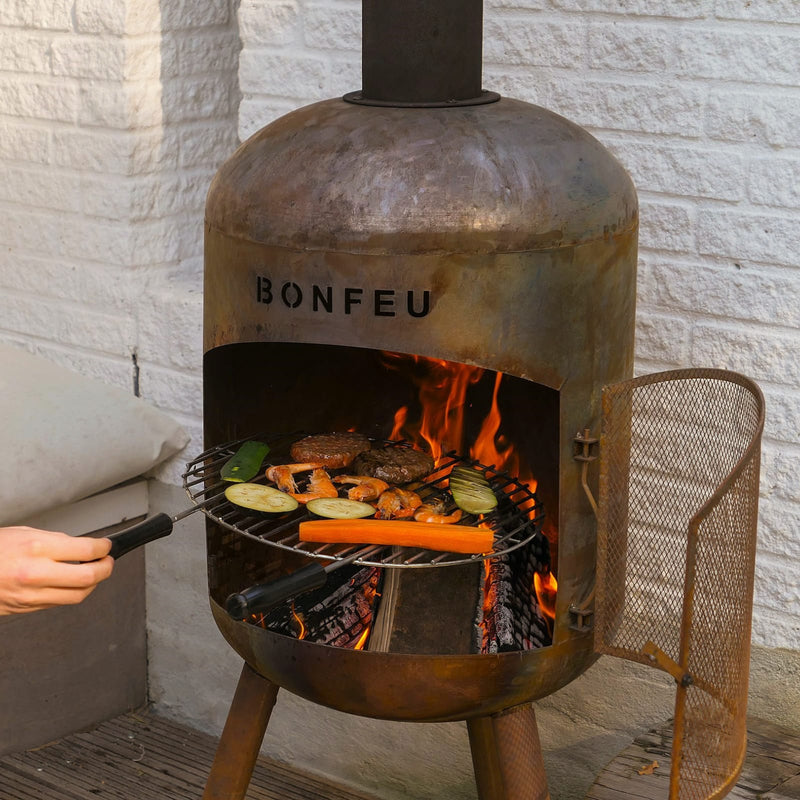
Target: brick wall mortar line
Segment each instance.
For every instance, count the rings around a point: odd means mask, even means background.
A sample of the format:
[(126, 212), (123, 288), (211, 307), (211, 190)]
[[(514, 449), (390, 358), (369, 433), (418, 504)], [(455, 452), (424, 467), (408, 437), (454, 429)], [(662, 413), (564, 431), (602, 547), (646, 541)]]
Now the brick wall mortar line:
[(770, 322), (760, 322), (749, 317), (737, 317), (706, 312), (692, 312), (678, 313), (673, 307), (662, 305), (653, 307), (647, 306), (643, 308), (641, 302), (636, 309), (640, 312), (640, 320), (651, 319), (690, 320), (694, 326), (705, 326), (709, 328), (717, 328), (722, 332), (730, 331), (747, 332), (755, 335), (762, 335), (768, 332), (784, 337), (795, 338), (800, 346), (800, 332), (790, 325), (781, 325)]
[(726, 212), (737, 211), (741, 217), (753, 217), (762, 216), (785, 220), (792, 222), (794, 216), (791, 212), (791, 208), (784, 205), (778, 206), (755, 203), (746, 198), (738, 199), (717, 198), (701, 195), (679, 194), (639, 188), (638, 194), (641, 205), (645, 206), (649, 200), (658, 201), (669, 200), (671, 205), (679, 205), (699, 211), (722, 211)]

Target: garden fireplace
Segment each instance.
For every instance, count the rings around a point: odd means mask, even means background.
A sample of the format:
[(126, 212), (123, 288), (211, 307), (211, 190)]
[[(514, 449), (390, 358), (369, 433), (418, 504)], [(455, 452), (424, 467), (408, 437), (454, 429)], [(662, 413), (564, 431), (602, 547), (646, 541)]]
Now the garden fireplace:
[[(517, 459), (511, 478), (532, 477), (548, 565), (558, 582), (547, 640), (530, 647), (518, 644), (481, 652), (462, 629), (473, 611), (479, 564), (428, 564), (416, 570), (365, 554), (352, 567), (379, 569), (381, 605), (392, 608), (380, 643), (362, 650), (310, 640), (252, 618), (238, 619), (225, 607), (231, 594), (281, 579), (314, 561), (313, 556), (239, 534), (210, 519), (207, 526), (209, 588), (214, 619), (245, 665), (205, 798), (241, 798), (279, 687), (341, 711), (384, 719), (433, 722), (467, 720), (480, 800), (518, 800), (548, 796), (531, 702), (555, 691), (588, 669), (601, 649), (639, 658), (673, 672), (685, 694), (700, 690), (728, 714), (723, 774), (713, 777), (711, 793), (734, 778), (744, 730), (738, 727), (742, 685), (740, 656), (727, 656), (737, 677), (724, 686), (690, 672), (687, 628), (696, 577), (685, 572), (696, 556), (689, 521), (709, 497), (733, 503), (742, 516), (721, 522), (743, 531), (741, 588), (729, 651), (748, 639), (761, 409), (759, 391), (745, 380), (715, 371), (677, 374), (632, 384), (638, 200), (622, 166), (585, 130), (544, 109), (483, 91), (480, 84), (480, 2), (364, 3), (364, 81), (362, 91), (302, 108), (277, 120), (249, 139), (219, 171), (209, 193), (206, 216), (204, 410), (206, 447), (269, 431), (277, 437), (272, 458), (282, 458), (279, 440), (291, 433), (356, 430), (379, 441), (392, 437), (399, 409), (421, 404), (419, 382), (387, 361), (388, 353), (416, 363), (452, 365), (481, 373), (464, 397), (465, 422), (456, 445), (458, 458), (471, 453), (496, 406), (503, 422), (490, 436), (499, 456), (512, 447)], [(681, 512), (663, 520), (658, 489), (639, 490), (637, 452), (651, 443), (653, 461), (671, 449), (647, 431), (692, 432), (706, 419), (726, 455), (701, 470), (702, 491), (670, 503)], [(629, 632), (630, 597), (659, 584), (632, 571), (626, 551), (630, 522), (673, 547), (674, 563), (667, 576), (669, 643), (643, 649), (635, 636), (620, 643), (615, 637)], [(624, 402), (607, 407), (603, 475), (617, 480), (611, 494), (592, 466), (598, 453), (605, 387), (618, 385)], [(650, 401), (662, 385), (675, 392), (654, 426)], [(675, 450), (648, 473), (686, 454)], [(600, 499), (600, 560), (598, 565), (597, 495)], [(595, 626), (594, 612), (601, 599), (606, 612)], [(661, 472), (659, 479), (672, 488), (676, 476)], [(646, 519), (631, 519), (645, 507)]]

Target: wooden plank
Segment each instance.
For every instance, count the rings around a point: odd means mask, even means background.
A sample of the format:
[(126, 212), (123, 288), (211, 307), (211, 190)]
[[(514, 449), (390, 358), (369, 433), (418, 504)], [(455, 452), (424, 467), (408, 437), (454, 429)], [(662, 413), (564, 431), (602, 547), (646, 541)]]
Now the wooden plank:
[[(11, 753), (0, 757), (0, 799), (5, 800), (97, 800), (98, 795), (107, 800), (197, 800), (202, 794), (216, 748), (216, 738), (144, 712), (121, 715), (90, 730), (74, 734), (34, 750)], [(377, 800), (372, 796), (284, 764), (263, 757), (257, 762), (246, 800)]]
[[(0, 766), (0, 788), (2, 788), (4, 800), (42, 800), (43, 796), (41, 782), (22, 774), (10, 767)], [(79, 800), (74, 793), (67, 789), (61, 796), (62, 800)]]
[(762, 795), (762, 800), (800, 800), (800, 775), (784, 782), (766, 794)]
[[(731, 800), (800, 800), (800, 733), (776, 725), (766, 720), (750, 719), (748, 723), (748, 751), (742, 770), (736, 785), (727, 796)], [(671, 724), (666, 723), (638, 737), (603, 769), (586, 796), (586, 800), (663, 800), (668, 796), (668, 779), (670, 768), (670, 752), (672, 735)], [(652, 774), (639, 775), (639, 770), (656, 760), (659, 765)]]

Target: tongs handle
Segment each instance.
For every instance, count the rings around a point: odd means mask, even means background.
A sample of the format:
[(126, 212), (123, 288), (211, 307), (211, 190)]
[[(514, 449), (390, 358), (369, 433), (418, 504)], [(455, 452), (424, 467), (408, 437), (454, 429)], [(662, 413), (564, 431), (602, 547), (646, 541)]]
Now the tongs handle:
[(164, 513), (160, 513), (126, 529), (108, 536), (112, 543), (111, 549), (109, 553), (113, 558), (117, 559), (136, 548), (150, 542), (169, 535), (173, 529), (173, 518)]
[(229, 595), (225, 603), (226, 612), (236, 620), (243, 620), (251, 615), (264, 612), (285, 600), (300, 594), (320, 588), (327, 582), (327, 571), (320, 563), (314, 562), (303, 567), (290, 574), (267, 583), (254, 585), (240, 592)]

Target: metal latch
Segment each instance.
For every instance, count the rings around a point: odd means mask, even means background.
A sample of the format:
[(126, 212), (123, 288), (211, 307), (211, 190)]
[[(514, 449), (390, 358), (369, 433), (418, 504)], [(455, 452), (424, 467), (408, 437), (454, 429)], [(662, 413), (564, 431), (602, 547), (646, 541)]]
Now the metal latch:
[(593, 606), (594, 596), (594, 589), (580, 607), (572, 603), (569, 608), (569, 612), (571, 619), (569, 628), (579, 632), (584, 632), (592, 630), (593, 626), (591, 622), (594, 612)]
[(672, 659), (652, 641), (648, 641), (642, 649), (642, 653), (645, 655), (660, 668), (672, 676), (678, 684), (685, 687), (694, 684), (694, 678), (689, 672), (684, 670)]
[(592, 452), (592, 448), (597, 445), (599, 440), (591, 436), (588, 428), (584, 428), (583, 432), (578, 432), (573, 440), (576, 446), (573, 456), (574, 460), (582, 463), (581, 484), (596, 517), (598, 514), (598, 507), (587, 481), (589, 464), (597, 459), (598, 456)]
[(656, 645), (652, 641), (648, 641), (642, 648), (642, 653), (648, 657), (653, 663), (673, 677), (680, 687), (686, 688), (690, 686), (694, 686), (710, 695), (726, 707), (730, 714), (735, 718), (738, 713), (738, 705), (734, 700), (728, 697), (717, 687), (700, 677), (684, 669)]
[[(591, 449), (597, 445), (599, 440), (591, 436), (589, 429), (585, 428), (582, 432), (578, 432), (572, 441), (576, 446), (573, 454), (574, 460), (582, 463), (581, 484), (596, 517), (598, 513), (598, 506), (588, 485), (588, 465), (597, 459), (598, 455)], [(578, 605), (572, 604), (569, 608), (571, 619), (570, 628), (580, 632), (584, 632), (592, 629), (592, 619), (594, 612), (594, 602), (595, 590), (594, 586), (588, 596)]]

